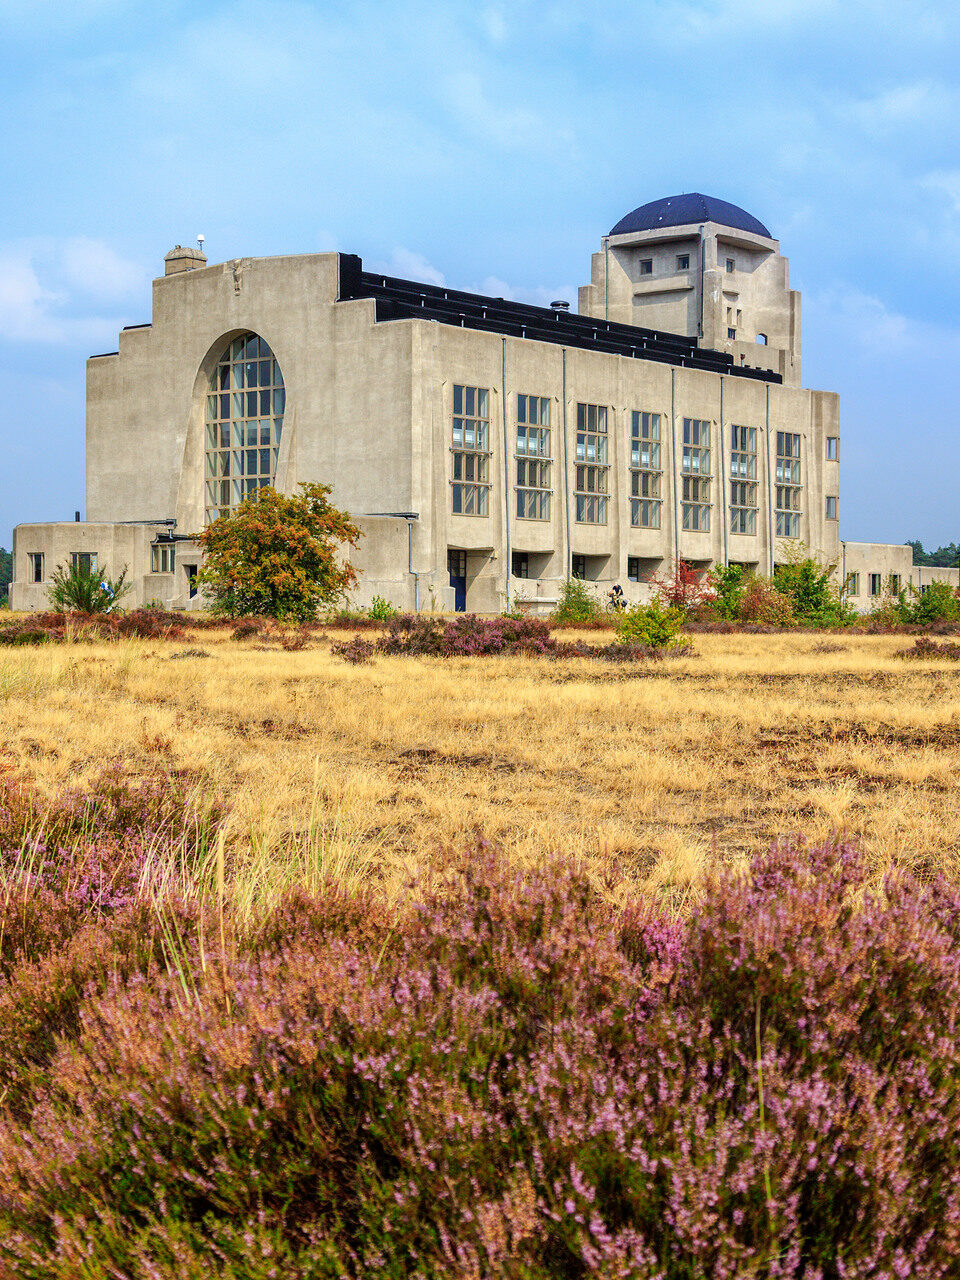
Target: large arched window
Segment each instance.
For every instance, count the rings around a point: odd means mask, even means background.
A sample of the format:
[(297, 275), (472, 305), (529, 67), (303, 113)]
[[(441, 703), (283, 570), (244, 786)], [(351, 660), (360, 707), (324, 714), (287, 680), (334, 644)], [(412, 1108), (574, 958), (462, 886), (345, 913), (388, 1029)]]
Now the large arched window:
[(206, 408), (206, 523), (211, 522), (235, 509), (246, 496), (274, 483), (284, 410), (284, 384), (279, 366), (266, 342), (255, 334), (248, 333), (232, 340), (222, 355), (213, 375)]

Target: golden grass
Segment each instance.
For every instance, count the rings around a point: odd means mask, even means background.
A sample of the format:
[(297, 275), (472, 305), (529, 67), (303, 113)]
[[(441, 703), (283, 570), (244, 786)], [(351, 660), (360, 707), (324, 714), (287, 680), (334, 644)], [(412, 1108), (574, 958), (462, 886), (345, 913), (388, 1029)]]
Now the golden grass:
[(372, 878), (390, 892), (440, 849), (484, 834), (526, 861), (553, 849), (575, 855), (602, 878), (614, 868), (631, 882), (682, 902), (716, 861), (737, 862), (781, 836), (802, 831), (811, 840), (840, 831), (860, 840), (878, 874), (893, 864), (956, 875), (960, 812), (953, 792), (960, 756), (958, 669), (946, 661), (905, 662), (895, 654), (911, 642), (903, 637), (839, 636), (840, 652), (819, 652), (809, 634), (697, 636), (695, 656), (629, 669), (585, 660), (380, 658), (355, 668), (332, 655), (327, 637), (296, 653), (254, 637), (239, 643), (225, 633), (195, 633), (182, 642), (133, 641), (9, 650), (0, 654), (0, 770), (30, 778), (52, 794), (119, 758), (133, 774), (162, 767), (181, 779), (185, 789), (213, 785), (231, 804), (228, 839), (253, 898), (284, 882), (314, 883), (331, 873), (354, 884)]

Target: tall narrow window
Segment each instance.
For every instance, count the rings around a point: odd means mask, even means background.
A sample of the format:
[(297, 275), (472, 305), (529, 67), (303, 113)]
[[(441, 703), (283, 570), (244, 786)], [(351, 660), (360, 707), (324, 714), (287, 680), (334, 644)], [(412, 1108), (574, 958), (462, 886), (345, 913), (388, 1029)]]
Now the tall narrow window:
[(551, 444), (550, 431), (550, 402), (548, 398), (519, 394), (517, 399), (516, 452), (516, 511), (518, 518), (544, 520), (550, 519)]
[(452, 462), (452, 509), (455, 514), (487, 516), (489, 500), (489, 393), (487, 389), (468, 386), (454, 385), (453, 393)]
[(633, 527), (659, 529), (661, 525), (661, 492), (662, 476), (659, 414), (634, 410), (632, 414), (631, 454), (631, 523)]
[(28, 553), (29, 576), (29, 580), (34, 583), (42, 583), (44, 580), (44, 553)]
[(800, 536), (801, 488), (800, 434), (777, 431), (776, 480), (776, 534), (781, 537), (796, 538)]
[(684, 530), (699, 531), (710, 531), (710, 484), (711, 466), (709, 421), (683, 418), (682, 492), (682, 526)]
[(606, 406), (579, 403), (577, 408), (576, 477), (576, 520), (581, 523), (605, 524), (607, 519), (608, 467), (608, 446), (607, 442), (608, 410)]
[(283, 420), (285, 393), (281, 371), (267, 343), (256, 335), (249, 333), (231, 341), (218, 362), (207, 397), (206, 426), (206, 522), (210, 523), (236, 509), (245, 498), (274, 483)]
[(829, 520), (837, 520), (837, 496), (826, 496), (825, 503), (825, 517)]
[(730, 530), (735, 533), (756, 534), (757, 504), (757, 428), (733, 425), (731, 429), (730, 479)]
[(175, 559), (174, 544), (170, 543), (153, 544), (152, 551), (152, 573), (173, 573), (175, 566)]

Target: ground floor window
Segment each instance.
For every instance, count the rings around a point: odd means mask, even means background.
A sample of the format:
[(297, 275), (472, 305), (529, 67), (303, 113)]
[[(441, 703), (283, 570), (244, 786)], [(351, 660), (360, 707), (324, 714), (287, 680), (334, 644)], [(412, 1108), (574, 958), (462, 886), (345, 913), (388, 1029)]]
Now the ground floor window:
[(869, 595), (872, 597), (877, 597), (881, 595), (882, 591), (882, 575), (878, 573), (871, 573), (869, 576)]
[(512, 554), (512, 576), (519, 578), (529, 578), (529, 558), (527, 553), (514, 551)]
[(639, 582), (640, 578), (640, 557), (628, 557), (628, 561), (627, 576), (629, 581), (635, 582)]
[(572, 558), (572, 576), (577, 579), (586, 579), (586, 556), (574, 554)]
[(96, 552), (73, 552), (71, 555), (71, 562), (74, 569), (82, 572), (89, 573), (96, 572), (98, 567), (98, 556)]
[(29, 578), (32, 583), (40, 583), (44, 581), (44, 553), (28, 553), (28, 566)]
[(174, 569), (174, 544), (157, 544), (152, 547), (152, 573), (172, 573)]
[(859, 572), (851, 572), (847, 577), (845, 587), (847, 596), (859, 596), (860, 592), (860, 576)]

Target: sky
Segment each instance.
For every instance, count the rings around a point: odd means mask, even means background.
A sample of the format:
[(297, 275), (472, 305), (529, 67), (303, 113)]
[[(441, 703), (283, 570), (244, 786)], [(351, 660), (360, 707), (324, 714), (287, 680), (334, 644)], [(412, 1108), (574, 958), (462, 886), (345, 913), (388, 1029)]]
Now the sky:
[(954, 1), (794, 0), (550, 0), (390, 2), (108, 0), (0, 0), (0, 180), (0, 356), (3, 384), (0, 544), (9, 547), (12, 525), (84, 512), (84, 384), (86, 356), (116, 349), (119, 328), (150, 320), (150, 280), (162, 273), (164, 252), (203, 233), (209, 260), (338, 249), (358, 254), (375, 270), (538, 303), (576, 297), (601, 238), (628, 210), (659, 197), (695, 190), (732, 201), (759, 218), (779, 240), (802, 300), (803, 385), (841, 393), (841, 538), (868, 541), (960, 542), (958, 391), (960, 350), (960, 8)]

